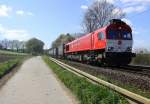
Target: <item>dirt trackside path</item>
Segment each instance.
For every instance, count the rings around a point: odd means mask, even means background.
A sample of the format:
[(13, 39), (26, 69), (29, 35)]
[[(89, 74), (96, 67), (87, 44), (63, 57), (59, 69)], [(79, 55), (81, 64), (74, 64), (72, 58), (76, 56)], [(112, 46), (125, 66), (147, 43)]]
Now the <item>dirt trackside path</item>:
[(73, 98), (69, 96), (68, 95), (66, 91), (62, 88), (60, 83), (57, 80), (51, 71), (46, 65), (43, 61), (41, 57), (35, 57), (25, 61), (21, 68), (0, 90), (0, 104), (73, 104)]

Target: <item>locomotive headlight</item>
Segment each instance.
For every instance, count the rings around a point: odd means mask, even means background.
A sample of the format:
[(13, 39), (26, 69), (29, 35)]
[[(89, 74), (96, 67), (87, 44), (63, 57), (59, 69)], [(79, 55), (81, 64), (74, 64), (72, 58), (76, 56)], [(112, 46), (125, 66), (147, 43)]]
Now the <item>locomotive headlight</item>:
[(114, 49), (114, 47), (108, 47), (108, 51), (113, 51)]
[(132, 51), (132, 48), (131, 47), (127, 47), (126, 51), (128, 51), (128, 52)]

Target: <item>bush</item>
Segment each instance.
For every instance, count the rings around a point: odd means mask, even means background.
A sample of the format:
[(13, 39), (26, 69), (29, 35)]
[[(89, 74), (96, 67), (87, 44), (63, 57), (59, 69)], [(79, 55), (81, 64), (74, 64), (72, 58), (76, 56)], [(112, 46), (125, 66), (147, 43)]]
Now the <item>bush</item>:
[(123, 97), (116, 93), (112, 91), (105, 87), (94, 84), (91, 83), (84, 78), (82, 78), (66, 70), (65, 70), (53, 62), (48, 59), (49, 58), (45, 56), (44, 58), (43, 56), (44, 61), (48, 64), (48, 66), (52, 68), (52, 70), (56, 73), (58, 77), (66, 86), (68, 88), (75, 94), (80, 101), (81, 104), (126, 104), (128, 103)]
[(132, 63), (135, 64), (146, 65), (150, 65), (150, 54), (137, 54), (135, 58), (134, 57)]

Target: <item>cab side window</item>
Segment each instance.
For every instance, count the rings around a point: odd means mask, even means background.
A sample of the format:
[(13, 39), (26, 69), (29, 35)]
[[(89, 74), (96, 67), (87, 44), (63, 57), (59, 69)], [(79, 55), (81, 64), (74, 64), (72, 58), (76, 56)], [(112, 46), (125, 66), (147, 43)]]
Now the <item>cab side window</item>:
[(104, 40), (105, 38), (105, 37), (104, 33), (100, 32), (98, 34), (98, 40)]

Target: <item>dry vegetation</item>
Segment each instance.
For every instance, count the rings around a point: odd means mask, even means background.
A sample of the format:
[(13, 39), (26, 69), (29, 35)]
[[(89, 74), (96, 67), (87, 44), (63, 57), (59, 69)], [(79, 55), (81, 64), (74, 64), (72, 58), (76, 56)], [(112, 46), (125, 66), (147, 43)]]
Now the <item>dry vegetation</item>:
[(133, 58), (132, 64), (143, 65), (150, 65), (150, 54), (149, 53), (145, 53), (143, 54), (137, 54), (135, 58)]

